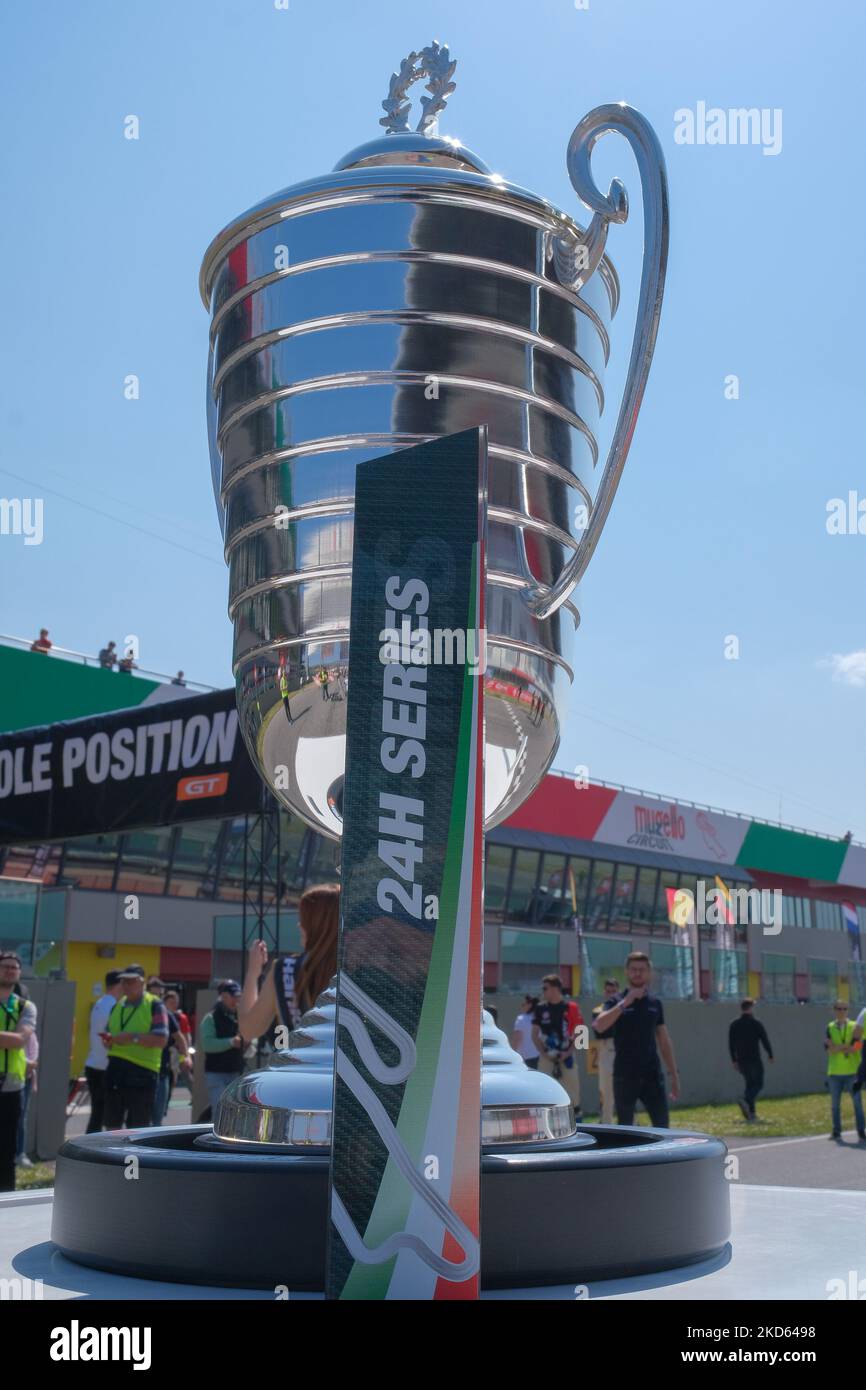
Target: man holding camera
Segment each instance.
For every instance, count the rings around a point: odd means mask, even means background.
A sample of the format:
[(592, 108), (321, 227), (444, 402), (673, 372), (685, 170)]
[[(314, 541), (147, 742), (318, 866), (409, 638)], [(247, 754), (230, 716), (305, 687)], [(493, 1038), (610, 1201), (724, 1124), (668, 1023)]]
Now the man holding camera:
[(532, 1039), (539, 1054), (538, 1070), (547, 1072), (563, 1085), (574, 1108), (576, 1123), (581, 1121), (580, 1079), (574, 1043), (577, 1030), (583, 1022), (578, 1005), (565, 999), (561, 979), (555, 975), (547, 975), (542, 982), (542, 1001), (536, 1006), (533, 1016)]

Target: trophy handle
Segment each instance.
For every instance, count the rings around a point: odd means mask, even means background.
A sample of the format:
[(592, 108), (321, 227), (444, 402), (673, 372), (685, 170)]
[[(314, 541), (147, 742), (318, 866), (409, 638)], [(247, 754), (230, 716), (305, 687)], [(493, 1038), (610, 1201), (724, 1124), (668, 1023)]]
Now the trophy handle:
[(623, 135), (632, 147), (640, 175), (644, 216), (644, 252), (638, 308), (627, 381), (606, 463), (587, 527), (573, 555), (552, 588), (537, 592), (528, 599), (537, 617), (547, 618), (563, 604), (585, 572), (605, 524), (629, 450), (653, 355), (662, 304), (669, 240), (669, 204), (664, 155), (653, 128), (639, 112), (622, 102), (595, 107), (575, 128), (568, 145), (567, 166), (572, 184), (582, 202), (595, 214), (582, 244), (585, 249), (580, 263), (572, 247), (570, 272), (563, 240), (553, 243), (557, 274), (562, 268), (568, 288), (576, 290), (589, 279), (603, 255), (609, 224), (625, 222), (629, 213), (625, 190), (620, 180), (613, 180), (606, 196), (595, 184), (591, 170), (591, 155), (596, 142), (609, 131)]

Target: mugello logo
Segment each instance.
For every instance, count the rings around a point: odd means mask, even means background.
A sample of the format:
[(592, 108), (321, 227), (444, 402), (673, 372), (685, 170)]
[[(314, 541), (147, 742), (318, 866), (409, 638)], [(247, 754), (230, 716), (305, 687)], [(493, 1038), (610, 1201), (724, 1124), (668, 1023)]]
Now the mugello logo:
[(229, 774), (225, 772), (203, 776), (195, 776), (182, 779), (178, 784), (176, 800), (180, 802), (223, 795), (227, 790), (229, 782)]
[(683, 817), (679, 814), (675, 805), (671, 805), (668, 809), (649, 808), (638, 804), (634, 809), (635, 829), (636, 833), (660, 836), (670, 840), (681, 840), (685, 838), (685, 823)]

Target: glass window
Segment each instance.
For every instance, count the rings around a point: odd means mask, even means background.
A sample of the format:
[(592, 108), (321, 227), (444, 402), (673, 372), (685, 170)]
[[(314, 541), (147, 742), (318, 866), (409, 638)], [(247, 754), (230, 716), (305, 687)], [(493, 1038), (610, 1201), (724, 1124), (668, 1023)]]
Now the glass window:
[(246, 817), (238, 817), (231, 821), (229, 829), (224, 845), (217, 896), (221, 901), (237, 901), (243, 897), (244, 854), (246, 827)]
[(653, 920), (656, 898), (656, 890), (659, 874), (656, 868), (641, 867), (635, 894), (633, 918), (633, 929), (638, 930), (649, 930)]
[(555, 932), (543, 932), (528, 930), (517, 930), (504, 928), (500, 935), (501, 968), (500, 990), (507, 993), (530, 993), (540, 996), (540, 982), (544, 974), (557, 973), (559, 956), (559, 934)]
[(593, 861), (587, 904), (585, 931), (607, 931), (607, 925), (615, 867), (612, 862), (602, 861)]
[(537, 851), (516, 850), (512, 881), (508, 902), (506, 916), (508, 921), (531, 922), (541, 855)]
[[(653, 935), (670, 938), (671, 930), (671, 924), (669, 916), (669, 901), (673, 903), (673, 896), (676, 892), (679, 881), (678, 871), (665, 869), (660, 871), (660, 876), (653, 918)], [(653, 948), (653, 958), (655, 961), (655, 948)], [(668, 997), (682, 997), (677, 994)]]
[(284, 886), (284, 901), (292, 899), (296, 900), (303, 888), (312, 852), (312, 842), (315, 834), (297, 817), (291, 816), (287, 811), (280, 811), (280, 834), (281, 876)]
[(0, 945), (3, 949), (13, 951), (19, 955), (23, 965), (28, 966), (32, 961), (32, 947), (36, 918), (38, 885), (23, 885), (0, 880)]
[(635, 867), (617, 863), (610, 919), (610, 931), (629, 932), (631, 925), (633, 903), (638, 871)]
[(808, 958), (807, 963), (807, 968), (809, 979), (809, 999), (811, 1003), (832, 1004), (838, 995), (837, 962), (826, 959), (818, 959)]
[(215, 868), (215, 861), (223, 820), (186, 823), (179, 827), (174, 853), (169, 889), (171, 896), (196, 897), (203, 895), (206, 882), (212, 885)]
[(625, 960), (631, 948), (629, 941), (613, 938), (584, 936), (582, 940), (581, 963), (581, 992), (602, 998), (604, 981), (608, 978), (616, 979), (621, 988), (625, 988)]
[(814, 902), (815, 919), (817, 928), (821, 930), (844, 930), (844, 925), (840, 904), (826, 901), (820, 900)]
[(589, 886), (591, 866), (592, 861), (587, 858), (576, 856), (569, 857), (567, 874), (570, 894), (575, 905), (579, 921), (583, 926), (586, 912), (587, 895)]
[(65, 925), (66, 899), (67, 895), (65, 890), (41, 890), (38, 910), (35, 949), (33, 964), (34, 974), (43, 978), (54, 974), (61, 975), (63, 968), (63, 949)]
[(120, 868), (117, 880), (117, 892), (124, 893), (160, 894), (164, 892), (173, 832), (172, 827), (160, 827), (152, 829), (131, 832), (123, 836)]
[(793, 955), (765, 952), (762, 956), (762, 998), (769, 1002), (795, 1002), (795, 977), (796, 961)]
[(486, 865), (484, 891), (484, 908), (485, 920), (495, 924), (503, 921), (510, 869), (513, 851), (509, 846), (488, 842), (486, 853)]
[(307, 875), (305, 888), (318, 883), (340, 883), (338, 868), (340, 860), (341, 843), (315, 834), (315, 842), (310, 864)]
[(654, 974), (653, 991), (662, 997), (668, 999), (685, 999), (692, 998), (694, 994), (694, 956), (691, 948), (679, 946), (671, 943), (655, 942), (652, 949), (652, 958)]
[(849, 982), (852, 1010), (856, 1007), (858, 1011), (866, 1006), (866, 962), (853, 962), (848, 962)]
[(541, 871), (535, 898), (535, 921), (566, 926), (576, 915), (576, 907), (571, 890), (565, 855), (545, 853), (542, 859)]
[[(81, 889), (112, 889), (118, 852), (122, 836), (113, 833), (75, 838), (66, 842), (63, 872), (64, 881), (73, 881)], [(150, 891), (162, 891), (151, 887)]]
[(746, 949), (723, 949), (710, 947), (711, 997), (715, 1000), (740, 998), (746, 993), (748, 984), (747, 953)]

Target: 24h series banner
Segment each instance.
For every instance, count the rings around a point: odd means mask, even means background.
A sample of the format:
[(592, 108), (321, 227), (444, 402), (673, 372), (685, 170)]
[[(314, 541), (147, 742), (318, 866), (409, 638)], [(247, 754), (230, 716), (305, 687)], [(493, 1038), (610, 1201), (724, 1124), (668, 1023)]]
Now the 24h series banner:
[(486, 476), (486, 435), (472, 430), (360, 465), (357, 473), (342, 873), (343, 903), (331, 1180), (331, 1220), (327, 1280), (328, 1297), (346, 1299), (461, 1299), (478, 1297), (480, 1168), (483, 813), (483, 715)]

